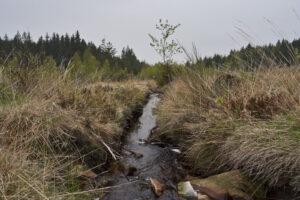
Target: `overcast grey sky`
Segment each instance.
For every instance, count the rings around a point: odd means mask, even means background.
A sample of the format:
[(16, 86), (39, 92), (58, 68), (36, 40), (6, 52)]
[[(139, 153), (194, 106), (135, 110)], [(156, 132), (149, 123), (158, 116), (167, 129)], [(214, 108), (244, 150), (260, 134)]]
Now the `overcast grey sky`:
[[(193, 41), (198, 48), (199, 53), (204, 56), (216, 53), (224, 54), (249, 42), (260, 44), (273, 42), (283, 37), (290, 39), (300, 37), (300, 0), (84, 0), (0, 0), (0, 35), (8, 34), (10, 37), (18, 31), (30, 31), (35, 40), (41, 35), (54, 32), (63, 33), (74, 33), (77, 29), (85, 39), (99, 44), (102, 38), (105, 38), (113, 43), (119, 53), (122, 47), (128, 45), (133, 48), (139, 58), (151, 62), (157, 61), (159, 58), (149, 45), (148, 33), (155, 33), (154, 27), (159, 18), (168, 19), (172, 23), (181, 23), (182, 25), (175, 35), (186, 48), (190, 48)], [(244, 30), (249, 36), (243, 35)], [(178, 58), (183, 59), (183, 55)]]

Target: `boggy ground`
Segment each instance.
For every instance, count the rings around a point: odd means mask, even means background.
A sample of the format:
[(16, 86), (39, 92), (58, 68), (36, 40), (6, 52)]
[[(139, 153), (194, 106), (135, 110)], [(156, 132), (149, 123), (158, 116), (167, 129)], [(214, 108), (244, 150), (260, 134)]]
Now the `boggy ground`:
[(297, 198), (300, 187), (300, 103), (299, 97), (300, 93), (300, 68), (296, 67), (284, 68), (260, 69), (254, 72), (238, 71), (221, 71), (208, 69), (197, 71), (189, 71), (182, 74), (168, 86), (158, 108), (158, 128), (155, 132), (154, 137), (180, 146), (183, 153), (182, 160), (189, 172), (195, 176), (206, 177), (235, 169), (239, 170), (253, 181), (257, 188), (266, 188), (268, 192), (267, 196), (274, 198), (274, 190), (280, 190), (287, 199)]
[[(87, 82), (79, 81), (57, 71), (37, 70), (18, 70), (12, 74), (4, 71), (1, 72), (0, 153), (0, 195), (2, 199), (92, 199), (107, 194), (106, 199), (117, 199), (142, 197), (168, 199), (177, 199), (176, 185), (180, 171), (176, 162), (177, 156), (167, 148), (146, 144), (141, 146), (146, 149), (150, 147), (148, 159), (144, 162), (139, 161), (134, 154), (120, 150), (123, 130), (135, 109), (143, 104), (148, 93), (155, 85), (151, 82), (130, 80), (122, 82), (103, 82), (95, 80)], [(158, 109), (158, 128), (153, 136), (170, 144), (181, 146), (183, 163), (192, 175), (206, 177), (235, 169), (239, 170), (253, 181), (257, 187), (266, 187), (270, 192), (276, 188), (285, 189), (295, 196), (300, 186), (300, 153), (299, 142), (300, 124), (299, 95), (300, 71), (297, 67), (259, 70), (255, 72), (234, 71), (228, 72), (210, 70), (186, 72), (168, 86)], [(109, 165), (115, 162), (114, 157), (121, 158), (120, 155), (124, 157), (119, 162), (140, 164), (128, 174), (119, 165), (115, 166), (117, 173), (109, 179), (104, 179), (102, 175), (115, 168)], [(148, 179), (152, 177), (166, 184), (166, 191), (159, 197), (154, 194)], [(114, 186), (124, 184), (122, 190), (114, 190)], [(107, 181), (107, 187), (102, 188), (101, 181)], [(141, 147), (134, 144), (128, 150)], [(279, 197), (273, 192), (269, 197)], [(143, 170), (143, 165), (152, 167)], [(126, 183), (134, 185), (126, 188)]]
[(97, 173), (105, 171), (114, 160), (114, 156), (118, 156), (120, 151), (123, 129), (131, 115), (133, 110), (138, 106), (142, 106), (149, 91), (156, 85), (152, 82), (131, 80), (120, 82), (103, 82), (95, 80), (86, 81), (75, 79), (66, 73), (62, 74), (59, 70), (42, 68), (28, 70), (16, 68), (1, 72), (0, 139), (0, 199), (91, 199), (100, 195), (103, 190), (94, 187), (90, 180)]

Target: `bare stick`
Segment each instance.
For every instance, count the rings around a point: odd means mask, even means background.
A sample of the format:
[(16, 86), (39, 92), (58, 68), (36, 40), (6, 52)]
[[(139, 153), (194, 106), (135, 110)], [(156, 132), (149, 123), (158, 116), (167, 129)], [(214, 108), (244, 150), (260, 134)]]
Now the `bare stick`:
[(105, 146), (110, 153), (112, 157), (113, 157), (115, 161), (117, 161), (117, 157), (116, 156), (111, 149), (103, 140), (104, 139), (100, 139), (101, 143)]

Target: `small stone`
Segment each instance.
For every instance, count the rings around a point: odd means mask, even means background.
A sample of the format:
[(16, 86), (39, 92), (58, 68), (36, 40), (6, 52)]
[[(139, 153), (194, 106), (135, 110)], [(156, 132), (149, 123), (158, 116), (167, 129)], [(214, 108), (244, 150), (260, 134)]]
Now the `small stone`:
[(158, 197), (162, 195), (165, 189), (165, 185), (156, 179), (152, 178), (150, 178), (150, 181), (155, 194), (157, 195), (155, 196), (159, 196)]
[(198, 198), (197, 193), (194, 189), (189, 181), (185, 181), (187, 182), (182, 182), (178, 183), (178, 194), (182, 197), (186, 199), (193, 200), (197, 200)]

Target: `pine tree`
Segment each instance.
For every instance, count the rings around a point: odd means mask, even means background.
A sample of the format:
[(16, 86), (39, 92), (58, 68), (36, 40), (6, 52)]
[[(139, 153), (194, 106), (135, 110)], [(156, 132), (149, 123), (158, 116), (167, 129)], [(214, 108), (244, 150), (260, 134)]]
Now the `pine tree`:
[(126, 48), (123, 48), (121, 56), (121, 59), (122, 67), (127, 69), (129, 72), (137, 74), (141, 67), (141, 64), (134, 53), (132, 49), (127, 46)]

